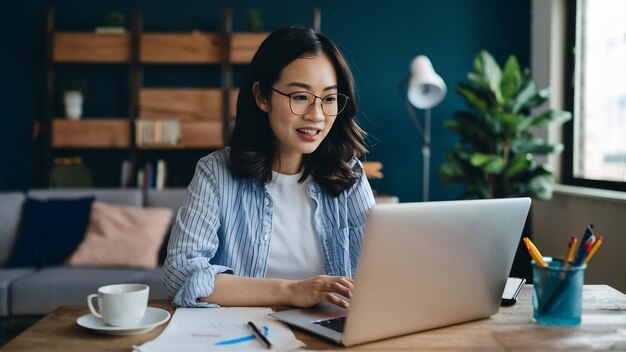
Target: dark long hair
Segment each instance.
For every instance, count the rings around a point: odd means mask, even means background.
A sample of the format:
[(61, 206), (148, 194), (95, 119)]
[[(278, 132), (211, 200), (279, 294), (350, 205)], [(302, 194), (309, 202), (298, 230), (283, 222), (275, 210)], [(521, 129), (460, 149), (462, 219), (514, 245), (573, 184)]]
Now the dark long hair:
[(357, 107), (355, 100), (353, 77), (344, 57), (329, 38), (309, 28), (295, 27), (286, 27), (273, 32), (263, 41), (248, 67), (248, 72), (240, 90), (237, 102), (236, 122), (230, 144), (231, 149), (229, 169), (235, 178), (254, 178), (260, 186), (270, 181), (272, 177), (271, 167), (275, 151), (274, 135), (269, 122), (268, 115), (257, 106), (252, 89), (254, 82), (258, 81), (261, 95), (269, 100), (273, 87), (283, 68), (298, 58), (324, 54), (330, 59), (335, 69), (338, 81), (338, 91), (346, 95), (350, 98), (346, 107), (336, 118), (334, 124), (326, 137), (314, 152), (303, 156), (303, 175), (300, 181), (311, 175), (320, 186), (331, 195), (336, 196), (353, 185), (363, 170), (352, 167), (349, 162), (354, 157), (359, 157), (367, 152), (364, 141), (365, 133), (356, 123), (355, 118)]

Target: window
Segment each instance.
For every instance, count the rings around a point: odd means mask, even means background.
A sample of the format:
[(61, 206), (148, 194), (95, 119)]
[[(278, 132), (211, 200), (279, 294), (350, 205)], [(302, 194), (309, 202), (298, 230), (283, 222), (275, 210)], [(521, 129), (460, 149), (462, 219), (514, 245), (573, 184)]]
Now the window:
[(626, 22), (623, 17), (626, 12), (626, 0), (578, 0), (569, 2), (568, 37), (570, 58), (567, 87), (569, 92), (568, 109), (573, 112), (574, 118), (565, 128), (566, 152), (564, 156), (563, 182), (569, 184), (626, 191)]

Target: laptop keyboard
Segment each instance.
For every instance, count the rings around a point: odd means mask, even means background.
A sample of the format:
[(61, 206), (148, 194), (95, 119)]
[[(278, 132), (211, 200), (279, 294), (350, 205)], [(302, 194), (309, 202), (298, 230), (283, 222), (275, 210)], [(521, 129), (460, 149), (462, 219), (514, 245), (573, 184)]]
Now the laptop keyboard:
[(346, 316), (342, 316), (342, 317), (333, 318), (325, 320), (322, 320), (314, 322), (314, 324), (317, 324), (333, 330), (341, 333), (343, 332), (346, 320)]

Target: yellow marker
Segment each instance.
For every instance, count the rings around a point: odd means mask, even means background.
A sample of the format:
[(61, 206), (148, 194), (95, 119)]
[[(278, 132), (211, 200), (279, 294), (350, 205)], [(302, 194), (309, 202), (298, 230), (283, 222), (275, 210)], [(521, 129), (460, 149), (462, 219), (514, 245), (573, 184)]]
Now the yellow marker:
[(564, 269), (568, 267), (573, 259), (574, 259), (575, 249), (576, 251), (577, 238), (573, 235), (570, 242), (569, 241), (568, 250), (566, 256), (564, 260), (563, 267)]
[(598, 249), (602, 243), (603, 239), (603, 236), (599, 236), (601, 237), (595, 242), (593, 246), (583, 263), (583, 264), (587, 264)]
[(528, 237), (524, 237), (523, 239), (531, 256), (535, 262), (537, 264), (542, 267), (547, 268), (548, 266), (543, 259), (542, 255), (541, 254), (536, 247)]

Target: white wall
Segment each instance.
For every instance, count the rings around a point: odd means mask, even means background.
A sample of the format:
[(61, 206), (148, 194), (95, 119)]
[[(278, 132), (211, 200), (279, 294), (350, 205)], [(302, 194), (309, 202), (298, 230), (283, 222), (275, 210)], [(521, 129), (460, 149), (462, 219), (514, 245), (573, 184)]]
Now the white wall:
[[(532, 208), (532, 234), (533, 240), (544, 255), (563, 258), (567, 245), (571, 236), (581, 237), (587, 224), (594, 223), (597, 234), (606, 236), (603, 245), (591, 262), (585, 276), (586, 283), (607, 284), (626, 293), (626, 192), (617, 192), (601, 191), (576, 187), (557, 185), (553, 199), (549, 201), (534, 201)], [(533, 0), (532, 11), (531, 59), (533, 76), (539, 88), (551, 86), (553, 94), (548, 107), (556, 109), (564, 109), (563, 98), (565, 39), (565, 0)], [(537, 135), (547, 138), (551, 142), (560, 142), (562, 134), (560, 127), (548, 130), (538, 131)], [(557, 171), (561, 169), (559, 157), (548, 157), (548, 163)]]

